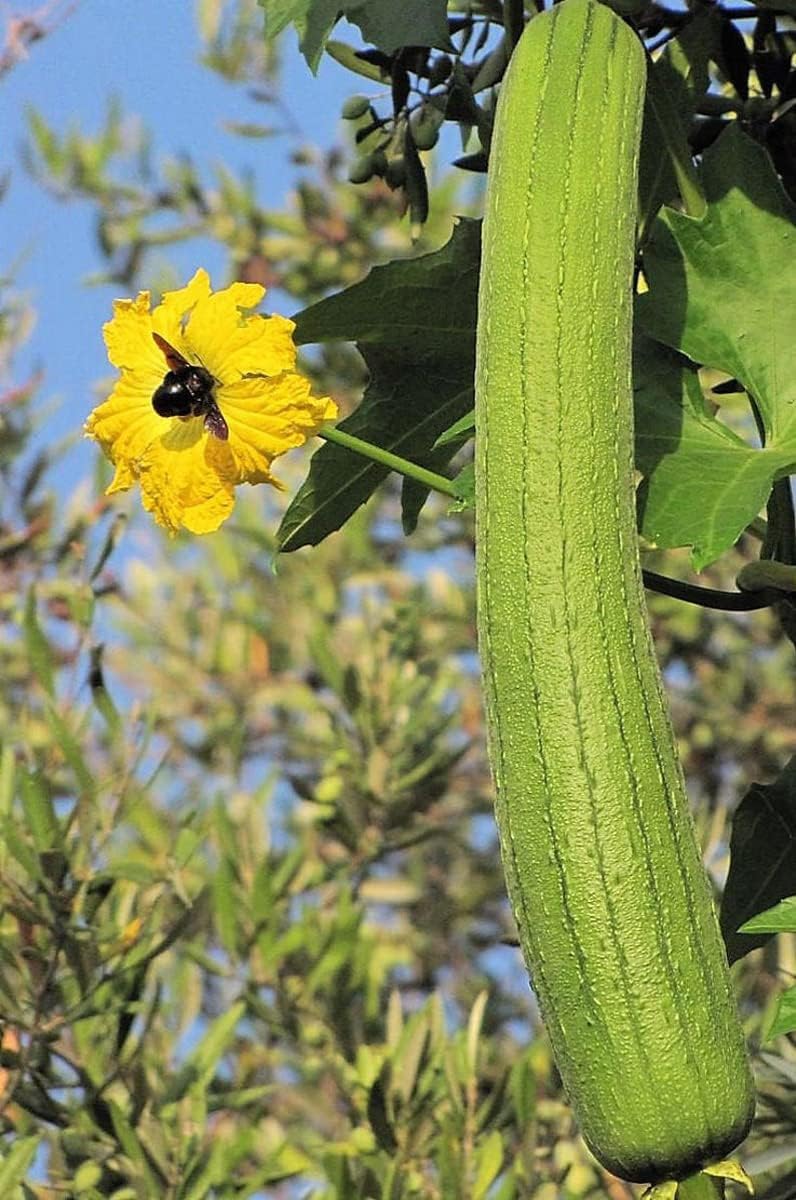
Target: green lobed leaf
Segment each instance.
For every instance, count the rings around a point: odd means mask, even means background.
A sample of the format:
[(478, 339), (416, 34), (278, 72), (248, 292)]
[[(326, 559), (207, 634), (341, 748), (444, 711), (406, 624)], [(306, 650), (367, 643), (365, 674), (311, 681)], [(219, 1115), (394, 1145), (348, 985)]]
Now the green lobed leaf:
[(267, 40), (272, 41), (290, 24), (301, 24), (306, 18), (308, 12), (316, 0), (259, 0), (259, 4), (263, 8), (265, 16), (265, 35)]
[[(361, 405), (339, 428), (414, 461), (423, 462), (439, 436), (472, 408), (479, 227), (475, 221), (460, 221), (448, 243), (435, 253), (373, 269), (364, 281), (297, 314), (295, 340), (300, 344), (344, 339), (355, 340), (370, 370), (370, 379)], [(312, 458), (309, 475), (287, 510), (276, 537), (283, 552), (316, 543), (341, 526), (387, 476), (387, 469), (337, 445), (325, 444)]]
[[(438, 473), (443, 473), (450, 461), (474, 436), (474, 410), (470, 410), (440, 435), (429, 453), (419, 460), (421, 466)], [(415, 480), (404, 478), (401, 497), (402, 517), (402, 529), (406, 537), (415, 531), (420, 513), (429, 495), (429, 488)], [(474, 507), (474, 466), (470, 460), (454, 478), (459, 498), (450, 505), (448, 511), (453, 513)]]
[(758, 914), (742, 925), (740, 929), (741, 932), (763, 932), (767, 933), (796, 932), (796, 896), (790, 896), (774, 906)]
[(651, 222), (663, 203), (671, 202), (678, 194), (678, 184), (672, 162), (675, 157), (683, 164), (680, 169), (688, 170), (692, 158), (686, 135), (697, 104), (709, 84), (708, 62), (716, 41), (715, 28), (709, 10), (699, 11), (664, 49), (660, 56), (649, 68), (639, 168), (639, 202), (643, 240)]
[(435, 444), (435, 448), (453, 443), (458, 446), (473, 436), (475, 429), (475, 417), (474, 410), (471, 410), (440, 435)]
[(301, 33), (300, 48), (312, 72), (316, 73), (329, 36), (339, 19), (340, 13), (340, 4), (335, 0), (313, 0)]
[(470, 462), (464, 466), (456, 476), (454, 482), (459, 499), (455, 500), (451, 506), (450, 511), (457, 512), (475, 508), (475, 486), (474, 463)]
[(730, 867), (721, 905), (720, 923), (730, 963), (769, 940), (770, 932), (748, 932), (741, 930), (744, 923), (791, 895), (796, 874), (796, 757), (793, 757), (775, 783), (767, 785), (753, 784), (734, 813), (730, 846)]
[(763, 149), (742, 134), (733, 122), (706, 154), (701, 178), (709, 206), (704, 217), (698, 220), (669, 209), (657, 220), (643, 260), (651, 291), (638, 299), (637, 313), (642, 329), (658, 341), (688, 356), (694, 362), (720, 369), (737, 378), (754, 400), (765, 431), (765, 447), (762, 451), (729, 436), (718, 421), (687, 421), (688, 406), (674, 398), (672, 377), (663, 382), (667, 398), (656, 415), (655, 390), (643, 371), (637, 378), (638, 390), (651, 392), (638, 415), (641, 468), (649, 479), (642, 501), (644, 527), (659, 546), (692, 545), (698, 568), (718, 557), (758, 513), (776, 479), (796, 469), (796, 345), (791, 326), (796, 300), (796, 216)]
[(301, 50), (311, 70), (315, 73), (330, 34), (340, 18), (344, 17), (360, 29), (363, 39), (388, 55), (392, 55), (405, 46), (427, 46), (451, 52), (454, 48), (449, 37), (447, 19), (447, 0), (405, 0), (398, 6), (391, 0), (258, 0), (265, 13), (265, 36), (271, 42), (291, 23), (299, 32)]
[(448, 31), (447, 16), (447, 0), (403, 0), (399, 5), (393, 0), (342, 0), (338, 7), (342, 8), (347, 19), (360, 28), (363, 38), (387, 54), (391, 54), (405, 46), (427, 46), (450, 52), (454, 50)]
[(340, 17), (342, 5), (335, 0), (258, 0), (265, 14), (265, 36), (267, 41), (274, 41), (291, 23), (300, 35), (300, 48), (311, 70), (315, 74), (329, 35)]
[[(728, 549), (767, 502), (773, 483), (796, 469), (796, 342), (785, 327), (796, 300), (796, 279), (789, 250), (793, 237), (792, 210), (762, 149), (731, 127), (706, 155), (703, 180), (709, 207), (701, 221), (668, 211), (658, 222), (645, 259), (651, 282), (651, 293), (639, 298), (634, 373), (637, 466), (645, 478), (639, 492), (639, 525), (646, 540), (662, 548), (691, 545), (694, 564), (700, 570)], [(446, 247), (433, 255), (375, 269), (363, 282), (298, 314), (297, 340), (304, 342), (356, 338), (372, 374), (362, 406), (340, 427), (439, 471), (445, 466), (435, 451), (448, 444), (453, 458), (471, 428), (470, 407), (474, 353), (479, 243), (476, 224), (463, 221)], [(316, 543), (343, 524), (386, 477), (386, 470), (334, 446), (324, 446), (313, 459), (309, 476), (285, 515), (279, 535), (282, 550)], [(731, 431), (703, 401), (694, 369), (675, 351), (733, 374), (751, 389), (767, 423), (767, 443), (761, 450)], [(423, 488), (406, 483), (403, 495), (405, 528), (411, 532), (427, 495)], [(433, 293), (451, 299), (441, 307)]]
[(637, 492), (639, 530), (650, 544), (663, 548), (690, 545), (695, 568), (701, 569), (734, 544), (751, 519), (762, 509), (770, 492), (773, 477), (791, 468), (794, 451), (753, 448), (706, 409), (696, 372), (681, 356), (637, 332), (634, 342), (635, 465), (645, 477)]
[(685, 353), (693, 361), (718, 368), (737, 378), (758, 403), (768, 440), (782, 442), (796, 433), (796, 340), (792, 336), (792, 316), (796, 302), (796, 212), (782, 189), (766, 152), (732, 123), (705, 155), (702, 180), (708, 202), (706, 217), (696, 220), (668, 208), (656, 224), (643, 262), (651, 290), (639, 300), (638, 311), (643, 327), (657, 340)]
[[(416, 480), (404, 477), (401, 494), (401, 513), (403, 534), (407, 536), (414, 532), (421, 512), (430, 494), (430, 488)], [(438, 443), (436, 448), (415, 460), (420, 466), (439, 474), (444, 474), (446, 468), (459, 449), (471, 439), (464, 434), (457, 445), (451, 440), (442, 445)], [(448, 510), (457, 512), (470, 506), (470, 487), (463, 480), (461, 489), (456, 494), (460, 497), (451, 503)], [(461, 480), (461, 473), (455, 477), (456, 482)]]

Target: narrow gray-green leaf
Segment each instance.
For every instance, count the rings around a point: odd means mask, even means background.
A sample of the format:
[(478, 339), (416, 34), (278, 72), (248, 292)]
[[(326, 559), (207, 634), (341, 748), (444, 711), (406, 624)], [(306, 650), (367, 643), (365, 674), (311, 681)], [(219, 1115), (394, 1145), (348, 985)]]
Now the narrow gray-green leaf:
[(13, 1194), (12, 1190), (23, 1181), (35, 1157), (41, 1140), (40, 1135), (18, 1138), (9, 1145), (8, 1152), (0, 1163), (0, 1196), (10, 1198)]

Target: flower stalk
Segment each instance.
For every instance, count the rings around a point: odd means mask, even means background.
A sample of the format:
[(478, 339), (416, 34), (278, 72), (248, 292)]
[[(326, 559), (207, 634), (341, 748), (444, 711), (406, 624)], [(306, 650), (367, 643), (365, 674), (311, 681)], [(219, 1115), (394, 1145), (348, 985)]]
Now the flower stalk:
[(446, 477), (371, 443), (359, 438), (331, 425), (324, 425), (318, 432), (318, 437), (352, 451), (372, 461), (445, 495), (457, 500), (462, 498), (453, 481)]

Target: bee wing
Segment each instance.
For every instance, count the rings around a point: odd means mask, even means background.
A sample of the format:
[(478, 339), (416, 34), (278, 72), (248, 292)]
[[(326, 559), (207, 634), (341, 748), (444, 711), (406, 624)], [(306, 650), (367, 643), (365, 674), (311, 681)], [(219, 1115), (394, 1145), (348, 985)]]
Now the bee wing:
[(157, 332), (152, 331), (152, 337), (156, 344), (163, 354), (170, 371), (175, 372), (189, 365), (186, 359)]
[(212, 401), (204, 418), (204, 428), (211, 434), (220, 440), (224, 441), (228, 440), (229, 434), (228, 426), (226, 421), (217, 405)]

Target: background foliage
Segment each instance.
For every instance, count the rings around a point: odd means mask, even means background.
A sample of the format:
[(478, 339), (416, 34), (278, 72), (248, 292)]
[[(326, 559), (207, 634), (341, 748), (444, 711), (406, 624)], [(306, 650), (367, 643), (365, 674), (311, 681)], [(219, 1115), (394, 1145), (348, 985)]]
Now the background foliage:
[[(283, 524), (272, 496), (243, 494), (227, 531), (203, 541), (163, 541), (129, 503), (104, 500), (105, 464), (65, 502), (50, 481), (61, 450), (40, 432), (46, 400), (40, 377), (20, 378), (14, 361), (33, 315), (10, 281), (1, 295), (0, 724), (0, 1117), (2, 1197), (228, 1200), (250, 1197), (463, 1200), (634, 1195), (592, 1161), (571, 1121), (519, 961), (497, 854), (475, 656), (471, 513), (374, 477), (340, 508), (323, 487), (341, 466), (327, 446), (301, 490), (301, 455), (281, 471), (296, 498)], [(486, 160), (494, 96), (521, 5), (370, 4), (203, 4), (200, 16), (208, 70), (278, 96), (278, 44), (263, 41), (294, 20), (311, 66), (325, 48), (378, 98), (347, 105), (352, 139), (341, 151), (296, 148), (304, 170), (287, 211), (266, 211), (246, 180), (187, 156), (158, 164), (121, 133), (124, 114), (110, 106), (102, 130), (57, 135), (43, 114), (32, 114), (26, 160), (43, 185), (93, 207), (106, 273), (125, 294), (152, 283), (152, 250), (209, 236), (227, 250), (229, 277), (263, 282), (302, 309), (359, 281), (371, 265), (439, 250)], [(745, 852), (733, 847), (734, 897), (725, 932), (795, 889), (796, 808), (784, 769), (795, 750), (792, 646), (772, 611), (724, 614), (653, 596), (652, 617), (706, 860), (718, 890), (728, 876), (731, 810), (756, 805)], [(362, 286), (303, 314), (298, 325), (318, 387), (331, 391), (365, 437), (381, 422), (381, 440), (467, 472), (469, 336), (452, 343), (429, 318), (440, 297), (466, 315), (477, 250), (470, 226), (460, 226), (457, 242), (420, 263), (394, 262)], [(656, 6), (630, 6), (647, 38), (667, 44), (654, 69), (693, 151), (713, 144), (728, 113), (753, 137), (792, 194), (796, 42), (786, 5), (753, 9), (747, 23), (713, 5), (679, 16)], [(796, 1061), (792, 1036), (764, 1041), (781, 986), (794, 978), (793, 945), (762, 935), (737, 947), (735, 975), (761, 1093), (756, 1126), (742, 1153), (763, 1197), (796, 1195)], [(690, 389), (694, 450), (721, 408), (722, 437), (751, 440), (749, 410), (740, 391), (711, 392), (730, 372), (707, 354), (709, 371), (664, 377), (670, 398)], [(702, 582), (725, 589), (760, 549), (753, 528), (728, 532)], [(395, 314), (425, 272), (437, 272), (435, 300), (396, 345)], [(767, 529), (787, 564), (788, 497), (775, 491)], [(371, 43), (364, 55), (332, 37), (341, 7)], [(646, 565), (685, 578), (687, 551), (651, 552)], [(791, 454), (783, 430), (763, 469), (768, 488)], [(677, 181), (648, 181), (648, 226)], [(754, 283), (766, 296), (783, 268), (774, 254)], [(399, 378), (403, 426), (384, 407)], [(322, 541), (311, 551), (273, 556), (282, 547)], [(461, 418), (458, 435), (435, 449), (437, 436)], [(428, 364), (440, 372), (429, 416)], [(670, 546), (690, 545), (675, 523)], [(740, 219), (737, 237), (756, 236)]]

